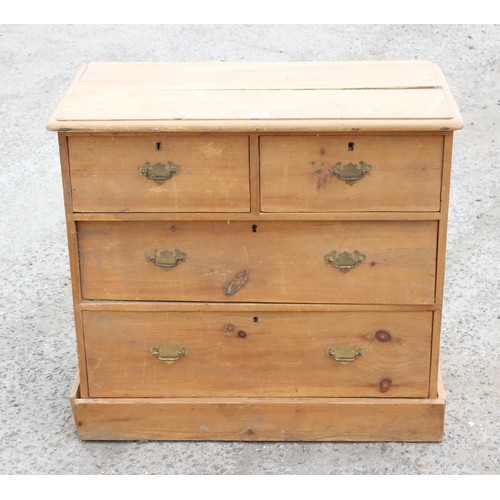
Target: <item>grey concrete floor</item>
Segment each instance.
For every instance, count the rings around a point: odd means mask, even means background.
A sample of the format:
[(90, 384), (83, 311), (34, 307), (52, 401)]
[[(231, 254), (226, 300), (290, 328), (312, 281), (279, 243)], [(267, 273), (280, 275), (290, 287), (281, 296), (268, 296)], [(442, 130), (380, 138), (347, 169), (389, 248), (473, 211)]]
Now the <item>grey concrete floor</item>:
[[(2, 474), (496, 474), (500, 472), (499, 408), (500, 296), (499, 288), (500, 200), (499, 178), (500, 136), (500, 26), (488, 25), (362, 25), (358, 26), (310, 25), (156, 25), (152, 26), (62, 25), (5, 25), (0, 27), (0, 468)], [(443, 69), (464, 116), (466, 127), (455, 135), (441, 364), (448, 399), (443, 443), (369, 443), (79, 442), (75, 429), (68, 398), (76, 367), (75, 346), (62, 193), (56, 135), (45, 131), (46, 122), (80, 66), (90, 61), (260, 61), (377, 60), (433, 60)]]

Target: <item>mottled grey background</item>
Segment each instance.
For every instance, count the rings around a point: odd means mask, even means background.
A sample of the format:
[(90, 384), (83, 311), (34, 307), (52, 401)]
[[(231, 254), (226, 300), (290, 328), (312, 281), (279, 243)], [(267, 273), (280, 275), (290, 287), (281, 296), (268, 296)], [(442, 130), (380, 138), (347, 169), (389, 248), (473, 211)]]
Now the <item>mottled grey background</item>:
[[(499, 299), (499, 224), (500, 26), (488, 25), (348, 25), (55, 25), (3, 25), (0, 29), (0, 473), (6, 474), (348, 474), (499, 474), (499, 452), (499, 332), (500, 322)], [(45, 124), (80, 66), (91, 61), (262, 61), (377, 60), (432, 60), (442, 67), (464, 116), (466, 127), (455, 134), (441, 363), (448, 399), (443, 443), (345, 443), (79, 442), (75, 429), (68, 398), (76, 369), (75, 347), (62, 192), (56, 135), (45, 131)]]

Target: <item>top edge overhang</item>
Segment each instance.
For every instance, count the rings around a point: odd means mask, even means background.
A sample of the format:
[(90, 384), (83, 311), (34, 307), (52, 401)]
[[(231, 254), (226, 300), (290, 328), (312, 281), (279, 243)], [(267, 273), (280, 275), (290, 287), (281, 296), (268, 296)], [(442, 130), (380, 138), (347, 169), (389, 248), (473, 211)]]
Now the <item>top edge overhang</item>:
[(433, 63), (426, 61), (368, 61), (364, 62), (251, 63), (92, 63), (82, 69), (48, 123), (46, 128), (51, 131), (94, 132), (229, 132), (386, 131), (433, 131), (456, 130), (463, 127), (463, 120), (441, 70)]

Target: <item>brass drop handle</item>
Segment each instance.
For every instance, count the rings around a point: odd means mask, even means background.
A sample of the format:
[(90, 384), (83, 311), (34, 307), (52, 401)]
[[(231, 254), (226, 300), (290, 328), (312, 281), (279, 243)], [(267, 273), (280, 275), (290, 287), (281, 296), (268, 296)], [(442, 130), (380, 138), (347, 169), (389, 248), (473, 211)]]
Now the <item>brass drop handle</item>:
[(180, 344), (174, 345), (169, 344), (162, 346), (158, 343), (149, 349), (150, 354), (157, 357), (161, 361), (163, 361), (168, 364), (171, 364), (178, 360), (183, 356), (188, 356), (188, 348)]
[(346, 251), (342, 252), (337, 257), (337, 251), (334, 250), (328, 254), (324, 256), (325, 261), (331, 265), (345, 274), (365, 261), (366, 255), (359, 252), (360, 251), (354, 250), (354, 255)]
[(336, 346), (331, 346), (326, 349), (327, 355), (331, 357), (337, 361), (341, 364), (346, 365), (356, 360), (356, 359), (364, 354), (364, 349), (360, 347), (355, 345), (356, 346), (344, 346), (340, 347)]
[(166, 181), (170, 179), (174, 175), (179, 174), (180, 170), (180, 166), (175, 164), (171, 161), (168, 161), (168, 166), (161, 163), (157, 163), (151, 166), (149, 162), (145, 162), (144, 164), (138, 167), (140, 174), (146, 176), (146, 178), (155, 182), (159, 185), (161, 185)]
[(187, 258), (187, 254), (183, 252), (178, 249), (175, 249), (175, 254), (171, 252), (167, 249), (158, 253), (158, 249), (154, 249), (146, 253), (146, 259), (154, 264), (159, 267), (165, 270), (169, 270), (177, 266), (180, 262), (184, 262)]
[(360, 167), (362, 168), (357, 169), (357, 164), (349, 163), (344, 166), (342, 170), (340, 170), (341, 162), (339, 162), (329, 168), (330, 175), (333, 177), (336, 176), (340, 180), (345, 182), (349, 185), (353, 185), (357, 181), (361, 180), (365, 175), (370, 173), (372, 169), (372, 166), (367, 164), (363, 161), (360, 161)]

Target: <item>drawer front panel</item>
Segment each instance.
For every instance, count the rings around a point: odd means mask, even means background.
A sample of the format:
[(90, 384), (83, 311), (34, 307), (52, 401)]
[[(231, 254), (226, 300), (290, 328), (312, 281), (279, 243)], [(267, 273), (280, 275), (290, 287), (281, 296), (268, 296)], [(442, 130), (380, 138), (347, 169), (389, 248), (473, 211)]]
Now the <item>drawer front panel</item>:
[(437, 221), (366, 221), (332, 222), (328, 221), (238, 222), (177, 222), (78, 222), (78, 231), (83, 299), (245, 302), (392, 304), (430, 304), (434, 303)]
[(261, 211), (266, 212), (306, 212), (439, 211), (442, 170), (443, 136), (380, 136), (304, 137), (268, 136), (260, 138), (261, 166)]
[[(112, 312), (87, 312), (83, 314), (90, 397), (310, 397), (428, 397), (432, 312), (401, 313), (368, 312), (310, 313), (274, 313)], [(328, 349), (339, 350), (343, 347), (345, 351), (354, 348), (363, 353), (350, 361), (345, 361), (349, 354), (329, 355)], [(169, 345), (174, 348), (175, 356), (164, 355), (161, 359), (153, 353)], [(179, 349), (184, 349), (185, 355), (178, 356)]]
[(247, 136), (212, 137), (153, 136), (98, 136), (68, 137), (73, 205), (75, 212), (248, 212), (250, 208), (249, 183), (249, 142)]

